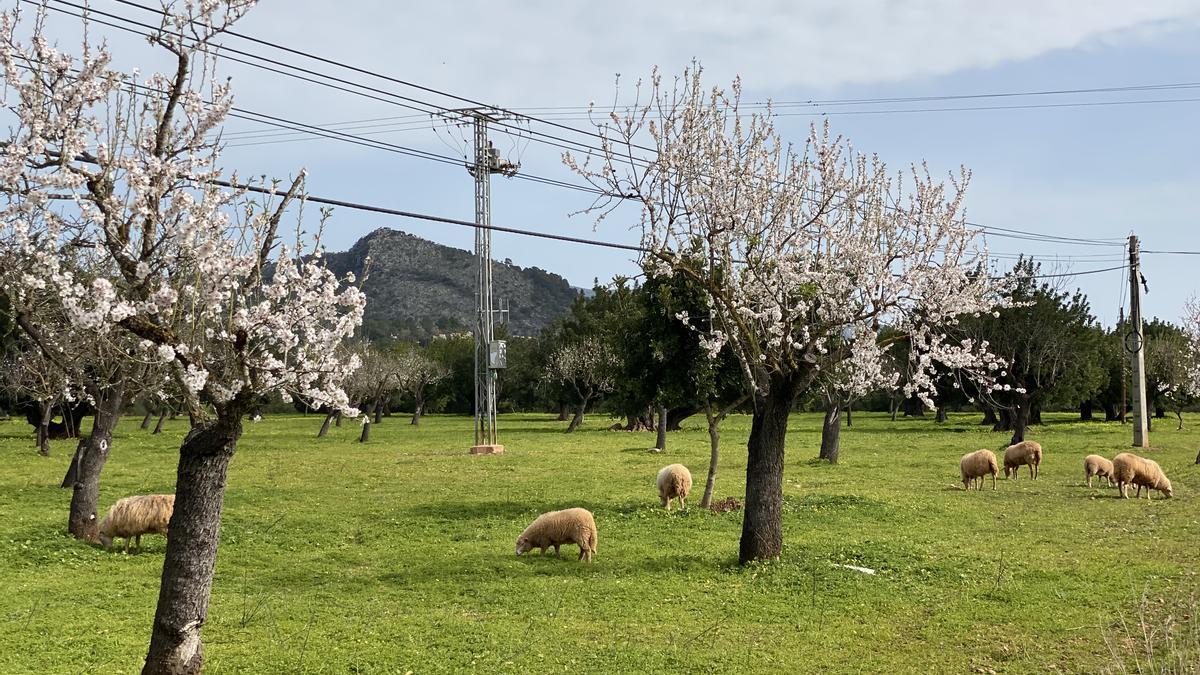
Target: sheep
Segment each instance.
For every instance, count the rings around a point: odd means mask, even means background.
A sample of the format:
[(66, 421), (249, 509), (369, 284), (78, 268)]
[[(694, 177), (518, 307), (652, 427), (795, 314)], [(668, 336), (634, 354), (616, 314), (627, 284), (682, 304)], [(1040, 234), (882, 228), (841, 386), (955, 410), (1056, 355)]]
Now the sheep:
[(1114, 466), (1112, 462), (1101, 456), (1092, 454), (1085, 457), (1084, 462), (1085, 479), (1088, 487), (1092, 486), (1092, 476), (1103, 477), (1109, 486), (1113, 485)]
[(98, 527), (98, 536), (101, 544), (107, 549), (111, 549), (113, 537), (125, 537), (124, 553), (129, 552), (131, 538), (136, 538), (136, 548), (141, 550), (140, 538), (142, 534), (161, 534), (168, 537), (168, 528), (173, 512), (175, 497), (172, 493), (124, 497), (113, 505)]
[(1173, 490), (1170, 482), (1166, 477), (1158, 463), (1152, 460), (1140, 457), (1131, 453), (1119, 453), (1112, 461), (1114, 471), (1113, 475), (1123, 498), (1128, 498), (1127, 489), (1130, 484), (1138, 485), (1136, 497), (1140, 497), (1141, 490), (1143, 486), (1147, 488), (1147, 500), (1151, 499), (1150, 490), (1156, 489), (1163, 493), (1167, 498), (1173, 497)]
[(591, 562), (597, 549), (598, 531), (592, 513), (584, 508), (570, 508), (564, 510), (548, 512), (537, 517), (519, 536), (516, 543), (516, 556), (520, 555), (535, 548), (539, 548), (544, 556), (549, 547), (553, 547), (556, 557), (561, 557), (559, 549), (560, 545), (573, 543), (580, 546), (579, 560)]
[(978, 491), (982, 489), (982, 480), (985, 475), (991, 474), (993, 490), (996, 490), (996, 478), (999, 470), (996, 456), (991, 450), (982, 449), (977, 451), (965, 454), (960, 461), (961, 478), (964, 485), (964, 489), (969, 490), (972, 481), (978, 481), (977, 486)]
[(687, 467), (681, 464), (672, 464), (662, 468), (658, 473), (656, 480), (661, 503), (669, 512), (672, 498), (678, 498), (680, 508), (686, 508), (686, 498), (692, 486), (692, 477)]
[(1036, 480), (1039, 472), (1039, 467), (1042, 457), (1042, 447), (1036, 441), (1023, 441), (1006, 448), (1004, 454), (1004, 467), (1006, 479), (1010, 476), (1015, 479), (1020, 465), (1029, 465), (1031, 478)]

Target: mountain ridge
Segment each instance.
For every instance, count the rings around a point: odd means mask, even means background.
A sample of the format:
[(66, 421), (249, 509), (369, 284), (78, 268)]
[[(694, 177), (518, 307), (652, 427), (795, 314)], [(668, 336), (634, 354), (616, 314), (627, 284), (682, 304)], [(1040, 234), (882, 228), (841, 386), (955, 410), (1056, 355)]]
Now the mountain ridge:
[[(425, 340), (436, 334), (472, 330), (476, 321), (477, 266), (474, 253), (441, 244), (395, 229), (380, 227), (361, 238), (345, 251), (325, 254), (326, 265), (339, 276), (351, 272), (360, 277), (370, 256), (370, 271), (363, 288), (368, 298), (363, 327), (364, 336), (373, 339)], [(496, 308), (508, 305), (508, 333), (512, 335), (535, 335), (568, 310), (580, 292), (561, 276), (537, 267), (522, 268), (507, 260), (492, 262), (493, 296)]]

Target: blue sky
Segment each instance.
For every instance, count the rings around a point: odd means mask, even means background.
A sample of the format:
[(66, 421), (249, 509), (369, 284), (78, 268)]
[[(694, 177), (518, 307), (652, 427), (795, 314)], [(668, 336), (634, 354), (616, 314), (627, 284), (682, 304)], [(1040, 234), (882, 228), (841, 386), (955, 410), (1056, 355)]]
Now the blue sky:
[[(616, 72), (626, 87), (657, 64), (667, 73), (679, 73), (695, 56), (705, 65), (709, 84), (724, 84), (740, 73), (748, 100), (797, 100), (933, 96), (1200, 82), (1200, 2), (1171, 0), (1068, 2), (1016, 0), (1004, 3), (945, 0), (809, 2), (699, 2), (522, 3), (518, 6), (492, 2), (398, 3), (364, 0), (337, 3), (297, 0), (261, 3), (238, 28), (242, 32), (480, 101), (518, 109), (612, 102)], [(1081, 238), (1116, 239), (1136, 232), (1149, 250), (1200, 250), (1198, 101), (1167, 104), (829, 116), (835, 131), (847, 135), (860, 150), (877, 152), (896, 168), (924, 160), (939, 174), (966, 165), (974, 174), (967, 201), (969, 220), (987, 225)], [(327, 140), (246, 145), (233, 133), (271, 130), (232, 119), (225, 164), (244, 175), (288, 175), (305, 166), (312, 194), (470, 220), (473, 214), (472, 180), (463, 169)], [(230, 63), (221, 72), (233, 77), (238, 106), (314, 125), (413, 114), (407, 110)], [(591, 217), (571, 214), (589, 205), (586, 194), (515, 180), (493, 179), (493, 223), (633, 244), (636, 213), (624, 213), (594, 230)], [(626, 253), (499, 234), (494, 239), (495, 257), (560, 273), (579, 287), (637, 270)], [(1197, 292), (1196, 256), (1147, 255), (1145, 273), (1152, 289), (1144, 304), (1146, 315), (1177, 320), (1187, 297)], [(325, 243), (340, 250), (376, 227), (393, 227), (461, 248), (471, 248), (472, 231), (343, 210), (336, 211)], [(993, 252), (1032, 254), (1045, 261), (1045, 271), (1079, 271), (1116, 266), (1120, 247), (1065, 245), (989, 237)], [(1200, 87), (1167, 91), (845, 106), (855, 110), (1200, 98)], [(496, 135), (495, 144), (531, 174), (578, 182), (561, 164), (559, 149)], [(1124, 284), (1118, 271), (1068, 279), (1090, 296), (1094, 312), (1108, 325), (1115, 319)], [(449, 156), (462, 151), (426, 125), (373, 137)], [(142, 42), (100, 27), (93, 32), (109, 35), (119, 65), (150, 69), (155, 61)], [(408, 96), (456, 107), (463, 103), (306, 62), (313, 67)], [(780, 118), (784, 135), (801, 142), (814, 116)], [(96, 0), (93, 7), (127, 16), (149, 16), (109, 0)], [(228, 39), (227, 43), (294, 64), (304, 60)]]

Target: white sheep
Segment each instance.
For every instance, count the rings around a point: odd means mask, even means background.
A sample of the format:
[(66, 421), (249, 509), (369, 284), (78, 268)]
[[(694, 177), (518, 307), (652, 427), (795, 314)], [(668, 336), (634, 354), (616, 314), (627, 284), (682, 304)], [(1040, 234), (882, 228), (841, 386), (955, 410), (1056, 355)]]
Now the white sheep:
[(996, 456), (991, 450), (982, 449), (977, 451), (965, 454), (960, 461), (961, 478), (965, 489), (969, 490), (972, 481), (977, 481), (977, 489), (982, 490), (983, 476), (990, 474), (992, 479), (992, 488), (996, 490), (996, 478), (999, 470)]
[(1085, 457), (1084, 462), (1085, 479), (1088, 487), (1092, 486), (1092, 476), (1103, 477), (1109, 486), (1113, 485), (1114, 467), (1111, 461), (1101, 456), (1092, 454)]
[(535, 548), (539, 548), (544, 556), (549, 547), (553, 547), (556, 556), (561, 557), (559, 545), (575, 543), (580, 547), (579, 559), (588, 562), (592, 561), (593, 556), (597, 549), (598, 531), (592, 513), (584, 508), (570, 508), (564, 510), (548, 512), (539, 516), (518, 536), (516, 544), (516, 555), (520, 555)]
[(686, 466), (677, 463), (664, 467), (658, 472), (656, 480), (661, 503), (669, 512), (671, 499), (678, 498), (680, 508), (686, 508), (686, 499), (692, 486), (692, 476)]
[(1016, 478), (1019, 466), (1029, 465), (1031, 478), (1036, 479), (1039, 472), (1039, 467), (1042, 457), (1042, 447), (1036, 441), (1024, 441), (1008, 446), (1004, 453), (1004, 469), (1006, 478)]
[(131, 538), (136, 538), (136, 547), (140, 550), (140, 538), (142, 534), (161, 534), (167, 537), (169, 522), (173, 513), (175, 497), (172, 493), (124, 497), (115, 503), (98, 526), (98, 534), (100, 542), (106, 549), (111, 549), (113, 537), (125, 537), (124, 552), (129, 552)]
[(1150, 491), (1155, 488), (1169, 498), (1173, 497), (1173, 492), (1171, 484), (1157, 462), (1129, 453), (1120, 453), (1113, 459), (1114, 477), (1123, 498), (1128, 498), (1127, 489), (1130, 484), (1138, 485), (1136, 497), (1140, 497), (1142, 486), (1147, 488), (1147, 500), (1151, 499)]

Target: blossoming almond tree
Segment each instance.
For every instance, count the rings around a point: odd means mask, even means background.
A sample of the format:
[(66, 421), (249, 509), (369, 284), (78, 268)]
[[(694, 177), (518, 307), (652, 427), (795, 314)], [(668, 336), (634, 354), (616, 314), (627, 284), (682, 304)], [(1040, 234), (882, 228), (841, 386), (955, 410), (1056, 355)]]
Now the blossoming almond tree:
[[(326, 270), (318, 253), (303, 255), (299, 230), (293, 248), (280, 245), (279, 225), (289, 207), (301, 200), (301, 177), (286, 190), (255, 201), (243, 190), (217, 187), (221, 174), (214, 138), (231, 104), (229, 85), (215, 84), (212, 40), (252, 7), (252, 0), (164, 3), (164, 19), (150, 42), (171, 57), (173, 71), (141, 78), (112, 71), (107, 47), (84, 40), (78, 57), (61, 52), (46, 39), (42, 13), (18, 32), (21, 17), (15, 12), (0, 16), (0, 64), (5, 76), (4, 105), (14, 119), (0, 158), (0, 192), (5, 198), (0, 226), (5, 288), (18, 310), (29, 294), (47, 292), (58, 300), (74, 329), (99, 339), (124, 334), (137, 340), (136, 358), (169, 364), (196, 424), (181, 445), (176, 480), (176, 497), (151, 640), (143, 673), (195, 673), (203, 663), (201, 630), (206, 618), (218, 543), (226, 473), (242, 430), (243, 418), (258, 397), (268, 394), (296, 395), (355, 414), (339, 384), (358, 363), (339, 360), (334, 349), (360, 325), (365, 301), (360, 290)], [(96, 277), (81, 279), (64, 262), (63, 249), (68, 246), (94, 251)]]
[(566, 430), (567, 434), (575, 431), (582, 423), (588, 407), (602, 396), (612, 391), (615, 385), (615, 373), (618, 366), (617, 359), (610, 347), (598, 338), (586, 337), (560, 346), (547, 359), (545, 378), (574, 392), (576, 396), (576, 410)]
[[(714, 321), (704, 337), (712, 352), (731, 345), (755, 391), (746, 476), (746, 501), (739, 557), (742, 562), (779, 557), (782, 547), (781, 507), (784, 446), (788, 414), (797, 394), (813, 382), (822, 360), (847, 364), (851, 373), (869, 372), (889, 344), (876, 339), (881, 325), (895, 326), (910, 344), (915, 374), (908, 391), (928, 398), (937, 362), (986, 379), (995, 360), (976, 343), (950, 339), (945, 329), (961, 314), (989, 311), (1001, 301), (993, 280), (975, 271), (986, 262), (973, 245), (977, 233), (964, 222), (961, 207), (968, 176), (965, 171), (943, 184), (921, 167), (893, 176), (879, 157), (858, 153), (826, 128), (814, 128), (803, 147), (788, 145), (774, 129), (771, 114), (743, 114), (739, 108), (741, 85), (735, 81), (730, 91), (705, 88), (695, 67), (670, 84), (655, 72), (640, 102), (597, 123), (602, 149), (586, 157), (563, 156), (566, 163), (608, 196), (590, 207), (603, 219), (627, 199), (641, 203), (643, 243), (655, 273), (688, 275), (704, 287)], [(641, 161), (633, 144), (648, 143), (656, 153), (649, 161)], [(832, 347), (832, 337), (854, 335)]]
[[(1200, 298), (1192, 297), (1186, 302), (1183, 323), (1183, 330), (1187, 338), (1186, 355), (1186, 360), (1192, 366), (1178, 387), (1178, 396), (1190, 398), (1192, 400), (1200, 399)], [(1200, 453), (1198, 453), (1195, 464), (1200, 464)], [(1179, 424), (1182, 428), (1182, 417)]]

